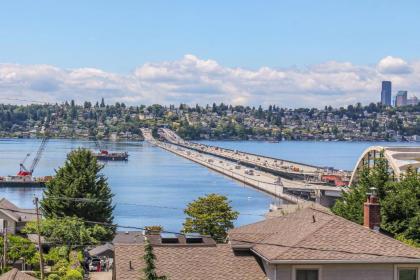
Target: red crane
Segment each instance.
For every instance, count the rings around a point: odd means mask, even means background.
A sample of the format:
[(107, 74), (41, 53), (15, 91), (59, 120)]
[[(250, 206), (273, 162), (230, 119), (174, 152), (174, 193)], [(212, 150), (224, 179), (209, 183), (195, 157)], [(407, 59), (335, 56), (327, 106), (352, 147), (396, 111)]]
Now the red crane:
[(43, 138), (40, 146), (37, 151), (37, 152), (29, 169), (25, 167), (24, 163), (30, 155), (31, 154), (27, 154), (23, 161), (20, 164), (20, 170), (17, 175), (20, 176), (32, 176), (34, 170), (39, 162), (39, 161), (47, 143), (48, 139), (46, 136), (45, 138)]

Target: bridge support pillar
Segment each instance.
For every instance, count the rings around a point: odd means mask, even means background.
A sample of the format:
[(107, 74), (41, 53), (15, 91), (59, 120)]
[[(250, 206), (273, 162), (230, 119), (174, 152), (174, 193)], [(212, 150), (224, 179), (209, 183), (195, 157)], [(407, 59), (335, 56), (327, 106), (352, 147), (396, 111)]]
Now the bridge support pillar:
[(336, 198), (337, 197), (328, 196), (326, 195), (325, 190), (315, 190), (315, 202), (325, 207), (331, 207), (334, 205)]

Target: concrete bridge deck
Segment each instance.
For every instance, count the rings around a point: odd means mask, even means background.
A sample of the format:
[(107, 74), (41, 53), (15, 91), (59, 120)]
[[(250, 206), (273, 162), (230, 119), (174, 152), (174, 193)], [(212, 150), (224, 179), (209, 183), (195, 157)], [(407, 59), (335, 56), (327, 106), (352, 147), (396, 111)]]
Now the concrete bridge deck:
[(182, 145), (159, 141), (153, 138), (150, 130), (142, 129), (143, 134), (146, 140), (155, 145), (177, 155), (198, 163), (222, 174), (274, 196), (278, 197), (290, 202), (301, 204), (314, 203), (301, 198), (295, 194), (302, 193), (310, 195), (313, 200), (324, 206), (330, 206), (337, 197), (341, 196), (341, 188), (310, 183), (296, 180), (292, 180), (285, 178), (281, 178), (265, 171), (249, 169), (240, 163), (213, 155), (194, 149), (189, 148)]
[(317, 180), (319, 184), (325, 184), (325, 182), (321, 182), (321, 176), (325, 174), (332, 175), (337, 175), (350, 180), (351, 172), (316, 166), (283, 159), (276, 158), (235, 150), (218, 147), (197, 143), (185, 141), (172, 131), (162, 127), (160, 130), (162, 136), (169, 142), (182, 146), (182, 147), (196, 150), (200, 152), (221, 157), (225, 159), (235, 161), (247, 166), (260, 169), (279, 176), (290, 179), (296, 179), (310, 181), (314, 184)]

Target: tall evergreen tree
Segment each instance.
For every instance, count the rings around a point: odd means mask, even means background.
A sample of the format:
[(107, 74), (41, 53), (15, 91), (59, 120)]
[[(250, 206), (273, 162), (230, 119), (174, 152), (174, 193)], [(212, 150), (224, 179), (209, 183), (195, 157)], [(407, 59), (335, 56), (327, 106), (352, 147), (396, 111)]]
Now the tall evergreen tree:
[(145, 253), (143, 257), (144, 260), (146, 265), (144, 269), (143, 270), (145, 277), (143, 280), (165, 280), (168, 278), (165, 276), (158, 276), (156, 272), (155, 262), (156, 258), (153, 252), (153, 248), (149, 241), (147, 240), (145, 241), (145, 245), (144, 247)]
[[(71, 217), (77, 217), (83, 220), (93, 221), (103, 223), (113, 223), (113, 213), (112, 199), (113, 195), (108, 185), (106, 177), (100, 172), (103, 168), (89, 150), (85, 149), (78, 149), (69, 153), (66, 161), (62, 167), (58, 169), (53, 179), (47, 183), (47, 187), (44, 193), (44, 197), (41, 203), (41, 208), (45, 217), (49, 218), (70, 216)], [(108, 237), (111, 238), (114, 232), (113, 227), (108, 227), (109, 232)]]
[(354, 222), (361, 224), (363, 223), (363, 204), (366, 200), (367, 194), (370, 187), (369, 172), (369, 168), (364, 168), (359, 175), (359, 181), (357, 185), (351, 186), (349, 191), (342, 191), (342, 197), (336, 201), (335, 205), (333, 206), (332, 211), (336, 214)]
[(343, 192), (342, 197), (338, 200), (336, 202), (332, 209), (334, 213), (347, 219), (355, 222), (361, 224), (363, 223), (363, 205), (371, 188), (375, 188), (377, 190), (380, 201), (385, 197), (387, 186), (387, 182), (389, 181), (388, 166), (385, 158), (383, 152), (380, 152), (379, 158), (375, 159), (374, 167), (372, 168), (365, 167), (360, 171), (358, 183), (355, 185), (350, 187), (350, 191)]
[(420, 175), (416, 172), (410, 169), (402, 176), (401, 181), (390, 183), (387, 192), (386, 196), (381, 202), (381, 207), (382, 221), (381, 226), (386, 230), (390, 232), (403, 241), (408, 240), (412, 240), (414, 244), (420, 247)]

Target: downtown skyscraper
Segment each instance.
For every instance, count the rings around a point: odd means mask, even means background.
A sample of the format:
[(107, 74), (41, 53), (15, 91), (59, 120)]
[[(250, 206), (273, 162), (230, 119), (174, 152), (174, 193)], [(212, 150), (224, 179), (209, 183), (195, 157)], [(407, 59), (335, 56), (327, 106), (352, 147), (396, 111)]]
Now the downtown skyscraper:
[(388, 106), (391, 106), (391, 101), (392, 85), (391, 81), (382, 81), (381, 99), (381, 104)]

